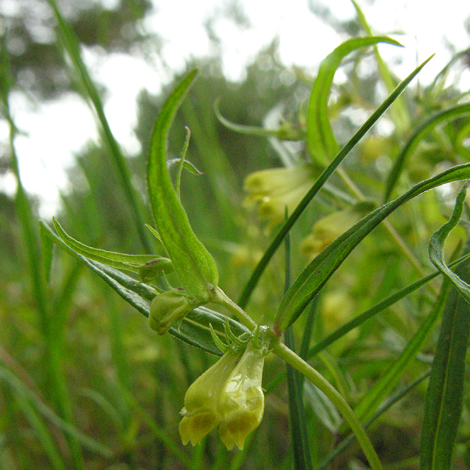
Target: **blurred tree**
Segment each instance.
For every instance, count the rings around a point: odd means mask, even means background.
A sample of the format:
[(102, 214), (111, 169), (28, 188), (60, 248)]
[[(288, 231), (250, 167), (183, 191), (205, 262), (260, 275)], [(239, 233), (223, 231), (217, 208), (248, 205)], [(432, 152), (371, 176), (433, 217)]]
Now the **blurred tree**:
[[(52, 99), (74, 87), (70, 79), (60, 50), (57, 46), (56, 35), (54, 29), (55, 23), (50, 9), (46, 3), (40, 0), (17, 0), (5, 3), (4, 9), (0, 7), (3, 33), (6, 37), (6, 46), (11, 57), (12, 71), (15, 83), (25, 92), (35, 94), (40, 99)], [(139, 23), (152, 8), (150, 0), (120, 0), (113, 9), (106, 8), (99, 2), (90, 0), (78, 2), (66, 0), (60, 4), (68, 21), (75, 31), (81, 44), (88, 47), (100, 47), (108, 53), (117, 51), (124, 52), (134, 51), (138, 44), (149, 37), (139, 27)], [(151, 39), (158, 45), (158, 40), (156, 36)]]

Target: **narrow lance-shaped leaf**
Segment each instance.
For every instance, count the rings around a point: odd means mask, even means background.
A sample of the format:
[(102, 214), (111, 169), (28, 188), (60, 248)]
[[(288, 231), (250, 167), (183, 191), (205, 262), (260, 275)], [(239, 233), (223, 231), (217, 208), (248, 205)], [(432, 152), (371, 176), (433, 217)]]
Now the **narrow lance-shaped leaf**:
[[(289, 405), (289, 417), (291, 440), (293, 448), (293, 458), (295, 470), (308, 470), (312, 469), (312, 462), (309, 445), (309, 440), (303, 394), (304, 382), (298, 370), (294, 369), (290, 364), (286, 363), (287, 382)], [(290, 286), (292, 269), (291, 262), (291, 248), (290, 237), (287, 236), (285, 242), (285, 249), (286, 253), (285, 262), (285, 284), (284, 288), (286, 292)], [(294, 333), (292, 329), (288, 329), (285, 333), (285, 342), (286, 346), (295, 351), (295, 346)], [(286, 208), (286, 218), (288, 216)]]
[(129, 271), (139, 273), (142, 268), (148, 267), (153, 269), (157, 269), (163, 273), (167, 274), (173, 270), (172, 263), (168, 258), (164, 258), (157, 255), (137, 255), (118, 253), (90, 247), (74, 239), (68, 235), (57, 221), (53, 219), (54, 226), (58, 234), (64, 243), (73, 251), (89, 259), (111, 266), (115, 268)]
[(218, 283), (218, 273), (216, 265), (213, 259), (201, 242), (197, 239), (190, 226), (188, 218), (178, 198), (170, 178), (167, 167), (166, 144), (169, 130), (179, 107), (197, 73), (195, 68), (185, 76), (165, 102), (157, 120), (152, 135), (147, 175), (151, 208), (157, 225), (158, 231), (180, 281), (188, 294), (195, 302), (208, 302), (215, 294), (215, 289)]
[(58, 34), (61, 45), (68, 55), (70, 59), (70, 64), (74, 72), (78, 78), (86, 96), (93, 106), (102, 129), (103, 142), (109, 147), (110, 153), (117, 168), (122, 189), (128, 201), (135, 224), (135, 228), (138, 233), (143, 245), (149, 253), (152, 249), (144, 229), (143, 207), (135, 189), (133, 184), (131, 184), (131, 174), (126, 160), (115, 137), (112, 132), (107, 118), (104, 111), (104, 107), (98, 90), (91, 78), (80, 52), (80, 43), (74, 31), (61, 12), (58, 0), (47, 0), (55, 16), (57, 23)]
[(406, 371), (415, 363), (414, 360), (422, 348), (426, 340), (438, 321), (445, 306), (448, 295), (450, 283), (446, 282), (442, 286), (441, 291), (428, 316), (418, 329), (401, 353), (392, 364), (371, 387), (360, 402), (354, 409), (355, 413), (362, 422), (366, 421), (372, 416), (379, 406), (398, 384)]
[[(377, 411), (371, 419), (364, 423), (364, 428), (366, 429), (382, 415), (414, 389), (418, 385), (430, 376), (430, 370), (428, 370), (412, 382), (388, 399)], [(334, 459), (335, 460), (354, 440), (356, 436), (351, 433), (348, 437), (344, 438), (340, 444), (314, 469), (316, 470), (326, 470)]]
[(395, 210), (406, 202), (424, 192), (446, 183), (453, 181), (462, 180), (470, 177), (470, 163), (454, 167), (416, 185), (398, 198), (374, 210), (332, 243), (303, 270), (284, 297), (279, 308), (274, 327), (275, 331), (279, 334), (286, 330), (300, 315), (306, 306), (357, 245), (383, 220)]
[(242, 134), (264, 137), (275, 137), (281, 140), (292, 140), (294, 141), (301, 140), (305, 137), (303, 129), (299, 127), (295, 127), (291, 124), (287, 122), (282, 122), (279, 128), (275, 129), (264, 128), (260, 127), (244, 125), (233, 123), (224, 117), (221, 113), (219, 107), (220, 98), (214, 102), (214, 111), (219, 121), (227, 128), (235, 132)]
[(401, 46), (399, 42), (387, 37), (375, 37), (365, 37), (355, 38), (345, 41), (326, 57), (321, 64), (311, 92), (308, 108), (307, 123), (307, 145), (310, 154), (315, 161), (324, 165), (328, 164), (333, 156), (337, 154), (339, 147), (333, 132), (328, 113), (328, 98), (335, 73), (344, 57), (354, 50), (364, 47), (380, 43), (384, 43)]
[[(445, 264), (443, 252), (443, 245), (448, 234), (458, 224), (463, 208), (467, 185), (464, 186), (458, 196), (453, 214), (450, 220), (434, 234), (429, 247), (433, 262), (453, 284), (443, 318), (426, 397), (425, 408), (421, 440), (421, 470), (446, 470), (452, 467), (452, 456), (462, 411), (465, 371), (465, 360), (470, 331), (470, 306), (468, 302), (468, 283), (470, 279), (470, 267), (467, 262), (458, 267), (454, 275)], [(468, 252), (470, 247), (468, 241), (464, 251)]]
[[(408, 129), (410, 122), (410, 118), (404, 98), (400, 98), (395, 104), (390, 113), (392, 120), (396, 127), (398, 134), (403, 135), (403, 132)], [(390, 93), (396, 85), (396, 81), (388, 66), (382, 58), (376, 45), (374, 45), (374, 53), (378, 67), (379, 72), (383, 82)], [(363, 12), (358, 4), (355, 0), (351, 0), (356, 10), (358, 22), (364, 30), (369, 36), (373, 36), (372, 30)]]
[(470, 285), (459, 277), (457, 274), (450, 270), (445, 261), (443, 246), (448, 235), (458, 223), (461, 217), (464, 205), (467, 189), (469, 182), (466, 182), (462, 187), (462, 188), (458, 195), (453, 213), (449, 221), (433, 234), (429, 243), (429, 255), (432, 262), (454, 285), (467, 302), (470, 302)]
[[(334, 342), (345, 335), (350, 331), (396, 303), (422, 287), (441, 274), (438, 270), (403, 288), (376, 304), (346, 323), (314, 345), (305, 357), (309, 359), (314, 356)], [(450, 266), (454, 267), (466, 261), (470, 258), (470, 254), (467, 254), (452, 262)]]

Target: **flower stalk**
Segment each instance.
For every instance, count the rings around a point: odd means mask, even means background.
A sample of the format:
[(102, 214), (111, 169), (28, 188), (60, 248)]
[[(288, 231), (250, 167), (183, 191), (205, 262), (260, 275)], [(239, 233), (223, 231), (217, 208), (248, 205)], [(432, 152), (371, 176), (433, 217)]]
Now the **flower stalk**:
[(272, 351), (273, 352), (296, 369), (309, 380), (329, 398), (348, 423), (356, 437), (365, 455), (368, 460), (372, 470), (383, 470), (383, 467), (364, 428), (348, 404), (335, 388), (317, 371), (285, 345), (279, 341), (274, 347)]
[(248, 328), (252, 331), (256, 329), (258, 325), (242, 308), (226, 295), (222, 289), (218, 288), (216, 290), (216, 296), (213, 302), (223, 306), (239, 320)]

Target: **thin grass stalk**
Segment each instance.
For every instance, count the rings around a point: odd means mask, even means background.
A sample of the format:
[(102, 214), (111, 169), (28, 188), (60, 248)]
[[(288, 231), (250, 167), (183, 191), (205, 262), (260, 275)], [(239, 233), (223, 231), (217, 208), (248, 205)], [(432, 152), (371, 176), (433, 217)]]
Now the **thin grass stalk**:
[[(233, 209), (238, 203), (236, 196), (236, 179), (231, 166), (218, 140), (213, 121), (205, 108), (198, 112), (193, 104), (190, 100), (185, 100), (182, 104), (181, 109), (190, 129), (192, 133), (192, 139), (203, 162), (211, 190), (215, 197), (215, 202), (214, 206), (217, 207), (218, 223), (221, 223), (222, 237), (229, 238), (235, 229), (235, 222), (233, 216)], [(195, 93), (199, 92), (196, 85)]]
[[(70, 401), (62, 368), (62, 357), (57, 347), (57, 332), (54, 328), (51, 319), (51, 312), (40, 241), (36, 223), (36, 219), (31, 208), (28, 197), (23, 185), (19, 169), (18, 158), (14, 142), (17, 130), (10, 112), (8, 94), (9, 90), (5, 89), (2, 95), (5, 114), (10, 127), (9, 136), (9, 146), (11, 158), (11, 166), (17, 182), (17, 190), (15, 200), (16, 209), (22, 228), (22, 233), (26, 249), (30, 275), (35, 301), (35, 306), (39, 315), (41, 328), (45, 343), (45, 357), (44, 362), (47, 378), (46, 385), (49, 391), (48, 395), (54, 397), (63, 417), (73, 423)], [(84, 468), (80, 446), (73, 436), (69, 436), (69, 443), (71, 447), (74, 464), (77, 469)], [(2, 65), (5, 74), (9, 74), (10, 68), (9, 60), (6, 54), (2, 54)]]
[[(418, 280), (412, 284), (401, 289), (397, 292), (376, 304), (351, 320), (320, 341), (311, 348), (308, 353), (307, 358), (310, 359), (324, 349), (353, 329), (359, 326), (366, 321), (387, 308), (406, 297), (440, 275), (442, 274), (438, 271), (435, 272)], [(449, 264), (450, 267), (455, 267), (469, 258), (468, 254)]]
[[(312, 470), (312, 461), (309, 446), (309, 441), (303, 397), (303, 382), (299, 372), (286, 362), (287, 381), (289, 405), (289, 417), (291, 441), (293, 446), (294, 468), (297, 470)], [(285, 239), (285, 280), (284, 293), (288, 291), (291, 283), (292, 275), (291, 252), (290, 236), (288, 234)], [(294, 351), (295, 349), (293, 328), (291, 327), (285, 331), (284, 340), (287, 347)]]
[(122, 153), (119, 145), (112, 132), (104, 111), (100, 96), (93, 82), (81, 57), (79, 49), (79, 42), (74, 32), (64, 18), (57, 4), (56, 0), (47, 0), (49, 5), (52, 9), (58, 25), (60, 38), (78, 76), (85, 92), (92, 104), (100, 123), (104, 139), (111, 153), (113, 160), (116, 165), (120, 179), (122, 188), (131, 208), (131, 214), (133, 215), (136, 229), (142, 244), (149, 254), (152, 252), (152, 246), (149, 240), (149, 236), (145, 230), (145, 223), (143, 213), (143, 208), (139, 198), (132, 184), (130, 172), (126, 160)]
[(186, 454), (181, 450), (181, 446), (176, 444), (168, 435), (165, 430), (160, 427), (150, 418), (148, 414), (127, 390), (123, 389), (122, 392), (124, 396), (123, 398), (129, 403), (129, 405), (136, 413), (140, 418), (150, 429), (157, 440), (165, 445), (166, 449), (176, 457), (177, 457), (181, 465), (189, 470), (192, 470), (192, 460), (188, 458)]
[[(395, 404), (403, 398), (412, 390), (423, 381), (431, 375), (431, 371), (430, 369), (424, 373), (412, 382), (405, 388), (401, 391), (397, 393), (379, 407), (372, 417), (364, 423), (364, 428), (366, 429), (372, 425), (375, 421)], [(317, 470), (326, 470), (336, 457), (337, 457), (354, 441), (356, 436), (352, 433), (347, 437), (314, 469)], [(390, 468), (388, 465), (386, 468)]]

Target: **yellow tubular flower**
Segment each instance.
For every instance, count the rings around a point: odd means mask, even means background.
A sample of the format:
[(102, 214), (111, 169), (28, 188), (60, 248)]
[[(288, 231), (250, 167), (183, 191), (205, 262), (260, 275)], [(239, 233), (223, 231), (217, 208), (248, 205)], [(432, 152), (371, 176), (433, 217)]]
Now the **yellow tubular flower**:
[(222, 416), (219, 432), (222, 441), (229, 451), (236, 444), (240, 450), (243, 449), (246, 437), (259, 426), (263, 416), (264, 408), (264, 396), (261, 383), (264, 360), (266, 353), (266, 345), (258, 346), (252, 338), (245, 351), (229, 377), (220, 396), (219, 409)]
[(302, 164), (288, 168), (279, 168), (260, 171), (250, 174), (245, 180), (244, 189), (248, 194), (244, 202), (247, 207), (259, 201), (259, 213), (262, 218), (271, 219), (271, 227), (284, 219), (285, 206), (291, 214), (295, 208), (308, 191), (313, 184), (315, 179), (314, 169), (311, 164)]
[(197, 379), (189, 388), (186, 393), (184, 401), (184, 407), (181, 411), (182, 419), (179, 426), (179, 430), (183, 444), (186, 445), (190, 440), (193, 446), (197, 444), (213, 429), (221, 422), (222, 418), (219, 408), (219, 400), (225, 384), (232, 372), (242, 352), (231, 348), (217, 362)]

